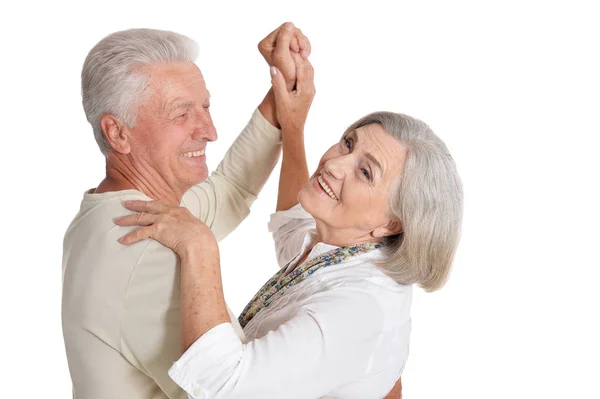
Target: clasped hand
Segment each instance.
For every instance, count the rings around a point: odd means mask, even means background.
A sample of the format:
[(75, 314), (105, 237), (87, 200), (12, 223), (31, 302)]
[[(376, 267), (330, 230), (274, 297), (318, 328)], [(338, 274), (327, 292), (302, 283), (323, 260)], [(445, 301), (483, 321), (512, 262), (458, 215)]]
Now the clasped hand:
[(311, 49), (309, 40), (302, 32), (291, 23), (287, 22), (272, 32), (259, 43), (258, 47), (260, 52), (271, 67), (272, 84), (275, 97), (276, 115), (283, 132), (293, 132), (298, 133), (303, 131), (307, 116), (313, 99), (316, 92), (314, 84), (314, 70), (308, 59)]

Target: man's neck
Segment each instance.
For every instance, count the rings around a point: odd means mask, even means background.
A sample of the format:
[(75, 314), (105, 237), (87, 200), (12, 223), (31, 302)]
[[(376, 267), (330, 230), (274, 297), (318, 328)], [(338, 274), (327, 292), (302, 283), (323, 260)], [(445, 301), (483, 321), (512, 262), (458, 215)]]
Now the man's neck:
[(107, 159), (106, 170), (106, 176), (97, 187), (93, 193), (101, 193), (128, 190), (133, 189), (141, 192), (154, 200), (164, 201), (172, 204), (179, 205), (181, 201), (182, 195), (178, 195), (165, 184), (157, 184), (146, 178), (134, 168), (122, 162), (109, 162)]

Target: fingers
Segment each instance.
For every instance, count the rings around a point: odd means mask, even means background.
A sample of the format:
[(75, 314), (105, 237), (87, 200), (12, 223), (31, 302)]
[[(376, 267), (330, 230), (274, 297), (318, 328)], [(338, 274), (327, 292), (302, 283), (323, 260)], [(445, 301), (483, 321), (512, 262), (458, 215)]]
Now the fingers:
[(299, 45), (299, 50), (298, 52), (306, 59), (310, 55), (311, 51), (311, 45), (309, 40), (298, 27), (295, 30), (295, 37), (297, 38)]
[[(270, 33), (258, 43), (258, 48), (260, 52), (270, 65), (272, 65), (272, 56), (280, 41), (284, 42), (280, 47), (278, 56), (285, 56), (284, 50), (288, 49), (292, 52), (299, 53), (306, 59), (311, 53), (311, 46), (310, 42), (300, 29), (296, 28), (292, 22), (286, 22)], [(292, 34), (290, 38), (290, 33)]]
[(151, 237), (154, 230), (154, 226), (148, 226), (142, 227), (136, 229), (122, 237), (118, 239), (118, 242), (125, 245), (129, 245), (134, 243)]
[(292, 52), (299, 53), (300, 51), (300, 44), (297, 36), (295, 35), (294, 35), (291, 40), (290, 45), (290, 49)]
[(293, 58), (296, 66), (297, 74), (297, 81), (296, 86), (298, 91), (310, 92), (314, 94), (315, 89), (314, 86), (314, 70), (309, 60), (304, 58), (297, 54), (293, 54)]
[(123, 203), (124, 207), (130, 210), (140, 212), (144, 212), (152, 214), (156, 214), (161, 213), (166, 211), (170, 207), (166, 203), (159, 201), (148, 201), (136, 200), (134, 201), (126, 201)]
[(269, 56), (270, 60), (270, 53), (275, 47), (275, 45), (279, 31), (283, 26), (282, 24), (270, 33), (264, 39), (259, 42), (258, 47), (260, 53), (264, 56)]
[(279, 69), (274, 66), (270, 68), (271, 77), (271, 81), (275, 95), (275, 99), (276, 103), (280, 103), (283, 99), (284, 100), (288, 97), (288, 93), (285, 80)]
[(113, 221), (119, 226), (148, 226), (154, 224), (158, 219), (158, 215), (143, 212), (141, 213), (136, 213), (118, 218)]
[(276, 38), (275, 50), (274, 51), (274, 56), (281, 58), (284, 58), (288, 54), (291, 47), (292, 39), (296, 39), (294, 35), (294, 25), (290, 22), (286, 22), (282, 27), (279, 32)]

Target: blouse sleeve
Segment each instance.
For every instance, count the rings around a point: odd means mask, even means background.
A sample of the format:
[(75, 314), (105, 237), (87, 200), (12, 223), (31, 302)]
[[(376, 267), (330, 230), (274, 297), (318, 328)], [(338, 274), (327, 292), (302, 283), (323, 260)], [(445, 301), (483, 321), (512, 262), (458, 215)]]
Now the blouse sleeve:
[(280, 268), (288, 264), (299, 252), (308, 231), (315, 228), (315, 222), (311, 215), (302, 208), (300, 204), (297, 204), (288, 210), (277, 212), (271, 215), (270, 221), (268, 227), (273, 236), (278, 264)]
[(229, 323), (217, 325), (199, 338), (169, 370), (170, 377), (194, 399), (235, 398), (317, 398), (334, 389), (364, 376), (370, 367), (370, 358), (377, 345), (383, 321), (382, 312), (371, 295), (359, 289), (341, 288), (326, 291), (313, 295), (305, 302), (294, 316), (261, 338), (242, 344)]

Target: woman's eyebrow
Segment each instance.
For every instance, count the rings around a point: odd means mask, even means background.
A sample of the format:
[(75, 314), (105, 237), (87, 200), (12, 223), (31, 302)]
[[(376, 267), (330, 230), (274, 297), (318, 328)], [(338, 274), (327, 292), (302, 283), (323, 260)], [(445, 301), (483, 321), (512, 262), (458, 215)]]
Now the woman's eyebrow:
[[(375, 166), (379, 169), (380, 173), (383, 173), (383, 169), (381, 165), (377, 159), (370, 153), (369, 152), (365, 152), (364, 154), (366, 158), (368, 158), (371, 162), (375, 164)], [(359, 135), (358, 135), (356, 130), (354, 130), (349, 134), (354, 134), (355, 141), (355, 145), (359, 143)]]

